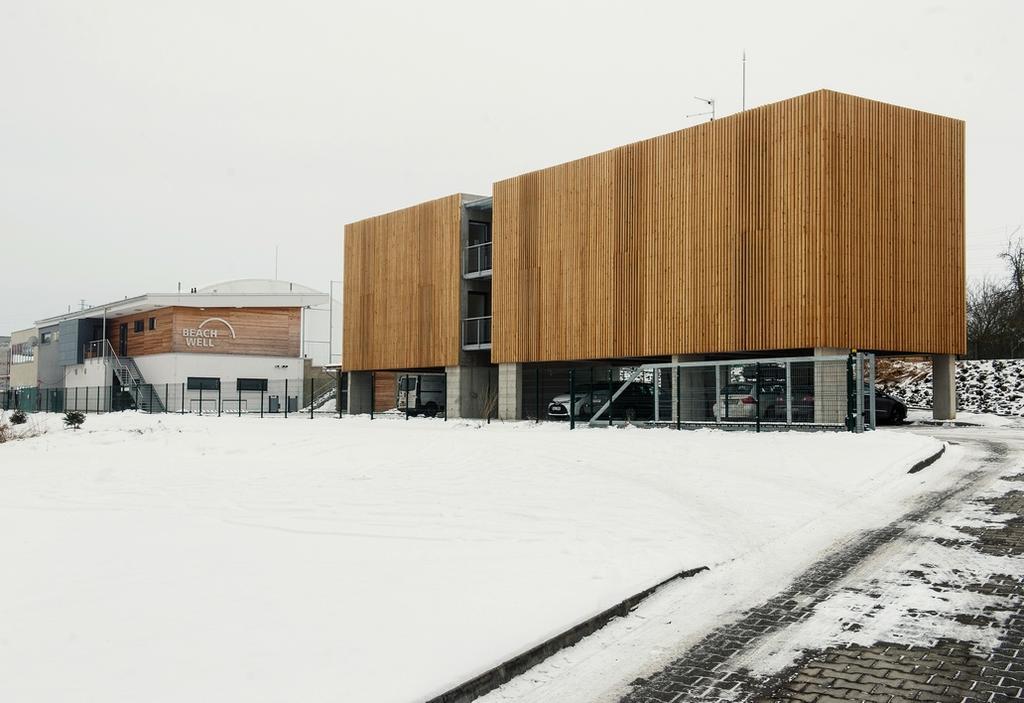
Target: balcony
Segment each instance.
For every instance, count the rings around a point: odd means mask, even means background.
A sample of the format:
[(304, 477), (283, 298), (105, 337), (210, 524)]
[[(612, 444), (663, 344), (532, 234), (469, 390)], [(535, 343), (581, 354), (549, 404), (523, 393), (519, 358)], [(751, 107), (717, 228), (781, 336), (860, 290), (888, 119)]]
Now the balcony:
[(462, 346), (463, 350), (487, 350), (491, 349), (491, 326), (492, 316), (468, 318), (463, 320), (462, 331)]
[(463, 276), (467, 279), (483, 278), (492, 276), (492, 242), (484, 242), (484, 243), (469, 245), (464, 249), (463, 266)]

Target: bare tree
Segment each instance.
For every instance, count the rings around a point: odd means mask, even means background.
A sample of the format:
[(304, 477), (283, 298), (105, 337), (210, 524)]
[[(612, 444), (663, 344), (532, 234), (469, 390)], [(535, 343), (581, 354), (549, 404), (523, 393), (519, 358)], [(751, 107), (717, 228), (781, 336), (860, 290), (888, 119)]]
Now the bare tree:
[(968, 356), (972, 358), (994, 358), (1006, 356), (1011, 353), (1012, 311), (1008, 303), (1015, 293), (1010, 287), (987, 278), (970, 283), (967, 292), (966, 306), (967, 320)]

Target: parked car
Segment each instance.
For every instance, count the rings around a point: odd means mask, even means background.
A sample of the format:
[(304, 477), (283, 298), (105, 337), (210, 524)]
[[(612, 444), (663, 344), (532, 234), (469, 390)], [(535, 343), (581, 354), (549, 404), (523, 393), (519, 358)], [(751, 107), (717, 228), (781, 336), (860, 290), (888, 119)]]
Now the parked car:
[[(636, 380), (627, 386), (614, 402), (611, 408), (610, 413), (606, 412), (604, 419), (610, 414), (613, 419), (642, 420), (650, 420), (654, 418), (654, 384)], [(575, 405), (574, 410), (576, 419), (589, 419), (602, 407), (609, 397), (607, 384), (593, 384), (585, 383), (575, 387)], [(552, 398), (547, 407), (547, 415), (549, 419), (564, 420), (569, 419), (570, 393), (564, 393)], [(671, 393), (671, 388), (662, 388), (663, 410)], [(622, 382), (612, 382), (612, 394), (617, 391)]]
[[(576, 386), (575, 391), (575, 406), (574, 411), (576, 419), (586, 419), (590, 417), (608, 400), (608, 384), (594, 384), (584, 383)], [(548, 402), (547, 413), (549, 419), (569, 419), (570, 399), (570, 393), (564, 393), (554, 397)]]
[[(900, 424), (905, 421), (907, 414), (907, 406), (901, 401), (880, 391), (876, 391), (876, 422), (880, 424)], [(794, 422), (814, 422), (815, 416), (815, 396), (809, 392), (796, 392), (791, 402), (792, 416)], [(869, 421), (870, 407), (870, 395), (866, 394), (864, 398), (864, 418)], [(776, 410), (784, 418), (785, 411), (784, 406)], [(840, 403), (846, 402), (840, 399)], [(784, 397), (781, 402), (785, 402)]]
[[(876, 391), (876, 422), (880, 424), (901, 424), (906, 420), (907, 414), (907, 407), (902, 401), (882, 392)], [(866, 395), (864, 399), (864, 412), (865, 418), (869, 418), (870, 410), (870, 396)]]
[(755, 382), (738, 382), (725, 385), (720, 392), (718, 400), (711, 408), (717, 418), (721, 407), (720, 416), (722, 420), (751, 420), (757, 418), (759, 405), (761, 420), (770, 420), (785, 419), (785, 387), (777, 384), (761, 384), (760, 390)]

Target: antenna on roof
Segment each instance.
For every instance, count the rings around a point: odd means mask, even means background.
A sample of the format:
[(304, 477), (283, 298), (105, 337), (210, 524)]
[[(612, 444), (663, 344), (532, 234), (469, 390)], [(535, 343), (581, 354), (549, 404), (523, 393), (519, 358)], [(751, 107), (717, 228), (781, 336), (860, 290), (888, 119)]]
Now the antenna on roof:
[(710, 115), (710, 121), (715, 120), (715, 99), (703, 98), (695, 96), (695, 99), (704, 102), (710, 106), (710, 111), (688, 114), (687, 117), (707, 116)]
[(744, 48), (742, 56), (742, 101), (741, 99), (742, 110), (745, 110), (746, 81), (746, 53)]

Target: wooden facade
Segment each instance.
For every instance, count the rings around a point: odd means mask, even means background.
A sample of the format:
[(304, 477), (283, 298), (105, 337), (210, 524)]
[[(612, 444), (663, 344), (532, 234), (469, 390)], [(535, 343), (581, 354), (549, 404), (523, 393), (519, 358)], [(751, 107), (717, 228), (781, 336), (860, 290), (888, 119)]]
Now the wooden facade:
[(461, 195), (453, 195), (394, 212), (346, 225), (344, 243), (344, 287), (343, 364), (344, 370), (407, 369), (450, 366), (459, 364), (460, 339)]
[[(208, 353), (290, 357), (301, 357), (301, 310), (297, 308), (197, 308), (174, 306), (107, 320), (107, 335), (116, 353), (125, 348), (128, 356), (137, 356), (165, 353)], [(122, 347), (122, 325), (126, 325), (126, 346)], [(142, 322), (142, 331), (136, 332), (136, 322)]]
[[(494, 191), (493, 362), (525, 362), (839, 347), (927, 353), (965, 353), (964, 122), (830, 91), (819, 91), (497, 183)], [(358, 343), (346, 325), (346, 350)], [(346, 295), (346, 303), (371, 311)], [(346, 294), (350, 269), (346, 251)]]

